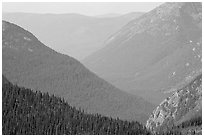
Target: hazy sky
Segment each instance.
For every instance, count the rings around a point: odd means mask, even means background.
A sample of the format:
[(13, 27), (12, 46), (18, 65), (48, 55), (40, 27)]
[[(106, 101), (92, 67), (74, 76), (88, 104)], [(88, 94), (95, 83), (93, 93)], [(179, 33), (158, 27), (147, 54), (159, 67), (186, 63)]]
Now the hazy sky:
[(91, 16), (96, 15), (101, 15), (109, 13), (114, 13), (125, 14), (125, 13), (137, 11), (146, 12), (151, 10), (162, 3), (160, 2), (111, 2), (83, 2), (85, 3), (79, 2), (69, 2), (65, 3), (63, 2), (57, 3), (51, 2), (47, 3), (43, 2), (38, 2), (34, 3), (28, 2), (16, 2), (18, 3), (12, 2), (8, 2), (6, 3), (2, 3), (2, 8), (3, 12), (23, 12), (42, 13), (78, 13)]

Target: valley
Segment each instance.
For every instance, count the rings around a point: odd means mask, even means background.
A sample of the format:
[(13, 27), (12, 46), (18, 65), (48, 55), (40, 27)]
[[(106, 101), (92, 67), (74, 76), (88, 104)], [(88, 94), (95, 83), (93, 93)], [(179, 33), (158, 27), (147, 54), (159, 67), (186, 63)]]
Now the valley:
[[(150, 8), (151, 4), (143, 6), (152, 10), (139, 11), (135, 10), (124, 14), (122, 10), (101, 14), (94, 13), (95, 16), (82, 15), (78, 12), (71, 12), (57, 14), (53, 13), (49, 13), (15, 12), (2, 12), (2, 31), (2, 134), (7, 135), (202, 135), (202, 2), (166, 2), (156, 6), (159, 3), (152, 3), (153, 8)], [(99, 7), (94, 9), (99, 12), (102, 5), (110, 6), (114, 3), (102, 3)], [(82, 3), (78, 3), (81, 10), (88, 5)], [(96, 3), (86, 3), (97, 6)], [(124, 3), (120, 8), (125, 5), (131, 3)], [(85, 10), (91, 11), (93, 7)], [(55, 3), (57, 5), (60, 7), (60, 3)], [(104, 11), (110, 9), (108, 8), (104, 8)], [(44, 5), (43, 9), (49, 5)], [(132, 3), (129, 8), (135, 4)]]

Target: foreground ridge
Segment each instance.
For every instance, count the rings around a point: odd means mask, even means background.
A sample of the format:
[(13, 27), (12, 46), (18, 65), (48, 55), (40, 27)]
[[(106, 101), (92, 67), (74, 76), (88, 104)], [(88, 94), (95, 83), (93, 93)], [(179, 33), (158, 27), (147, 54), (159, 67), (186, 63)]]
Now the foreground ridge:
[(47, 93), (43, 93), (39, 91), (35, 92), (29, 89), (19, 87), (10, 83), (3, 75), (2, 86), (2, 97), (2, 105), (2, 131), (3, 135), (14, 135), (18, 134), (25, 135), (52, 135), (73, 134), (71, 135), (80, 134), (91, 134), (89, 135), (98, 134), (107, 134), (111, 135), (115, 134), (135, 134), (133, 135), (142, 134), (150, 134), (146, 128), (138, 122), (136, 121), (133, 122), (123, 121), (119, 119), (114, 119), (110, 117), (106, 117), (98, 114), (87, 114), (82, 110), (78, 110), (70, 105), (62, 99), (53, 95), (52, 96)]
[[(2, 133), (5, 135), (14, 135), (18, 134), (25, 135), (53, 135), (70, 134), (74, 135), (78, 134), (86, 135), (84, 134), (95, 135), (137, 135), (141, 134), (146, 135), (153, 134), (180, 134), (202, 134), (202, 116), (195, 117), (190, 119), (181, 120), (175, 124), (172, 125), (172, 128), (162, 127), (160, 125), (160, 130), (155, 131), (155, 128), (159, 129), (158, 125), (156, 128), (149, 124), (149, 127), (153, 127), (155, 132), (151, 132), (143, 125), (136, 121), (131, 122), (109, 117), (103, 116), (99, 114), (87, 114), (81, 109), (77, 110), (76, 108), (71, 106), (63, 99), (58, 97), (52, 96), (47, 93), (43, 93), (39, 91), (33, 92), (32, 90), (17, 86), (12, 84), (3, 76), (2, 81), (2, 93), (3, 97), (2, 108)], [(164, 129), (170, 129), (167, 131)], [(195, 80), (193, 83), (196, 84)], [(170, 123), (167, 124), (170, 126)]]

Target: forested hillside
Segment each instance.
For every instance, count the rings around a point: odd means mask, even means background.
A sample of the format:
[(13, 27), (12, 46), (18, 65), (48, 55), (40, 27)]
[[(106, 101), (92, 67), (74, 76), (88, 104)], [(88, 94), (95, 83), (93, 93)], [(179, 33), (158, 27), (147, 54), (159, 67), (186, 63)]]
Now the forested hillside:
[[(146, 13), (135, 12), (123, 15), (106, 14), (98, 17), (91, 17), (73, 13), (63, 14), (10, 13), (3, 14), (4, 18), (16, 23), (19, 25), (2, 20), (2, 27), (2, 134), (7, 135), (202, 135), (202, 2), (167, 2)], [(76, 59), (83, 61), (83, 65), (80, 61)]]
[(196, 117), (184, 122), (183, 123), (178, 125), (179, 126), (173, 126), (172, 129), (165, 133), (161, 133), (159, 134), (175, 135), (202, 135), (202, 116), (198, 116), (200, 117)]
[(34, 91), (25, 88), (21, 88), (16, 85), (11, 84), (3, 75), (2, 84), (2, 131), (3, 135), (14, 135), (18, 134), (27, 135), (47, 135), (80, 134), (96, 134), (107, 134), (111, 135), (116, 134), (127, 134), (125, 135), (134, 134), (150, 134), (145, 127), (136, 121), (130, 122), (103, 116), (98, 114), (85, 114), (82, 110), (78, 110), (74, 107), (70, 106), (64, 99), (50, 95), (47, 93), (43, 93), (39, 91)]
[(76, 109), (75, 107), (71, 106), (62, 98), (56, 97), (47, 93), (43, 93), (39, 91), (32, 91), (32, 90), (14, 85), (11, 83), (3, 76), (2, 81), (2, 131), (3, 135), (62, 135), (64, 134), (69, 135), (69, 134), (73, 135), (77, 134), (78, 135), (134, 135), (143, 134), (147, 135), (152, 134), (169, 134), (173, 135), (186, 134), (202, 134), (202, 117), (196, 117), (186, 121), (176, 126), (174, 126), (167, 132), (162, 132), (152, 133), (146, 129), (143, 125), (136, 121), (127, 121), (121, 120), (117, 118), (106, 117), (99, 114), (87, 114), (81, 109)]
[(49, 48), (42, 43), (33, 35), (31, 33), (16, 25), (8, 22), (2, 21), (3, 28), (2, 35), (2, 72), (7, 78), (11, 82), (24, 87), (34, 90), (39, 90), (44, 93), (48, 92), (49, 94), (64, 98), (69, 104), (78, 108), (83, 108), (86, 112), (93, 113), (97, 113), (113, 117), (118, 117), (122, 119), (129, 120), (137, 120), (145, 123), (151, 111), (153, 110), (154, 106), (141, 98), (137, 96), (129, 94), (118, 89), (113, 86), (93, 73), (91, 72), (78, 61), (71, 57), (66, 55), (61, 54)]

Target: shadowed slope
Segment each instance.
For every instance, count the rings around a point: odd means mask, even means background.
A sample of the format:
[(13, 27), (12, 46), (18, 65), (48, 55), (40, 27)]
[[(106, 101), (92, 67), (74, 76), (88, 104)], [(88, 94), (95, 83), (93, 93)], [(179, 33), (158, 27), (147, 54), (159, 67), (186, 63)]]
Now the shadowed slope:
[(122, 119), (136, 119), (144, 123), (147, 118), (147, 115), (152, 111), (153, 105), (136, 96), (128, 94), (116, 88), (94, 74), (84, 67), (81, 63), (74, 59), (68, 56), (58, 53), (42, 44), (37, 38), (27, 31), (13, 24), (3, 21), (2, 52), (2, 69), (3, 73), (12, 83), (29, 88), (35, 90), (39, 90), (43, 92), (48, 92), (51, 94), (65, 98), (69, 104), (78, 108), (82, 108), (86, 111), (92, 113), (98, 113), (109, 116), (114, 117), (118, 117)]

